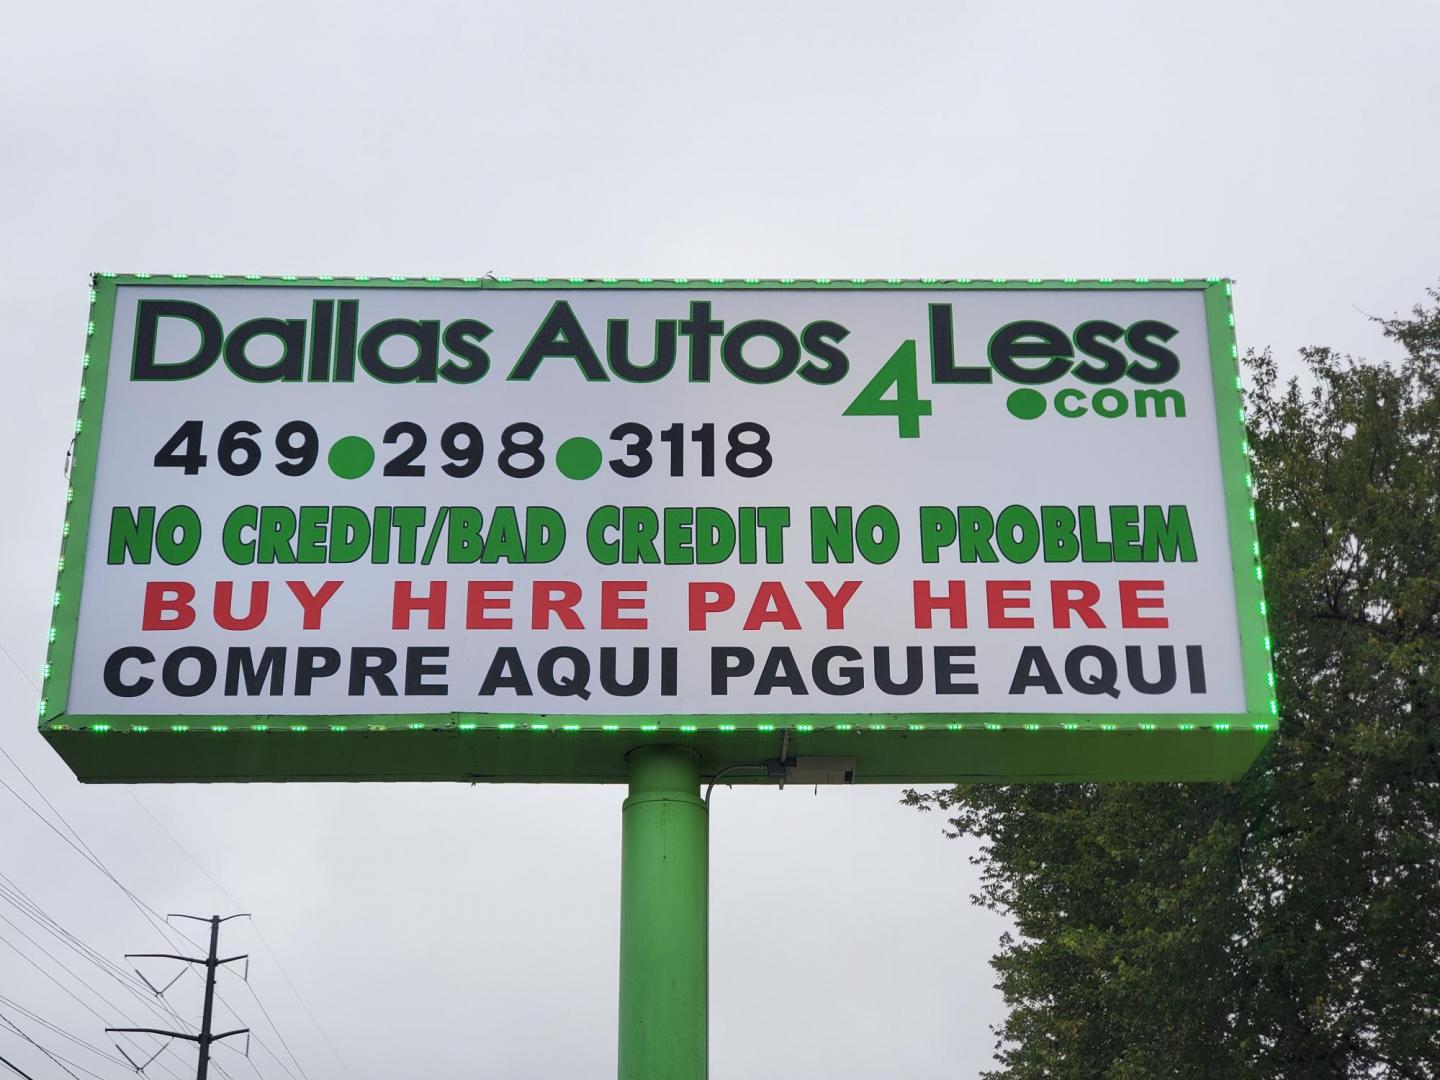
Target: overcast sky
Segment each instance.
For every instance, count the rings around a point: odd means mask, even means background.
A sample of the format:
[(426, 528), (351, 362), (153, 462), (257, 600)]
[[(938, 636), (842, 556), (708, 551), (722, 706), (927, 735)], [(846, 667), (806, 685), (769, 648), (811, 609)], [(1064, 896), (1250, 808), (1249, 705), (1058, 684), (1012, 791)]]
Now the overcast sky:
[[(122, 883), (159, 912), (254, 911), (275, 956), (243, 920), (227, 925), (224, 947), (253, 953), (251, 993), (232, 976), (221, 993), (264, 1039), (249, 1062), (220, 1050), (230, 1077), (286, 1077), (324, 1078), (609, 1076), (614, 1062), (621, 790), (430, 785), (143, 788), (81, 787), (33, 729), (65, 485), (90, 271), (666, 276), (1233, 276), (1241, 342), (1290, 354), (1308, 342), (1387, 356), (1367, 315), (1407, 310), (1440, 275), (1439, 6), (1433, 1), (1350, 3), (729, 3), (284, 3), (13, 4), (0, 37), (0, 411), (0, 457), (10, 515), (0, 541), (0, 637), (2, 746)], [(720, 790), (712, 818), (712, 1074), (716, 1077), (974, 1076), (988, 1061), (1001, 1005), (987, 962), (1005, 922), (970, 906), (973, 846), (944, 839), (940, 821), (897, 806), (897, 788)], [(116, 982), (0, 901), (0, 1016), (102, 1078), (125, 1072), (19, 1012), (20, 1006), (102, 1048), (104, 1021), (159, 1022)], [(0, 788), (0, 873), (105, 956), (170, 949), (120, 891)], [(3, 1026), (0, 1053), (39, 1078), (65, 1074)], [(23, 929), (120, 1008), (105, 1005), (20, 936)], [(187, 975), (169, 994), (181, 1014), (197, 1016), (199, 980)], [(49, 814), (25, 779), (0, 758), (0, 779)], [(221, 893), (146, 814), (146, 807), (235, 899)]]

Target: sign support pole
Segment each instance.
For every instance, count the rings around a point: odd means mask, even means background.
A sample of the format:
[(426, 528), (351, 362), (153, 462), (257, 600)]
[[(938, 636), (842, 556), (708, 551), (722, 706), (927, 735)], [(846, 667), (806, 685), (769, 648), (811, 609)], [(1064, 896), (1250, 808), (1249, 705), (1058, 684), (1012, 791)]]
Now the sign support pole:
[(683, 746), (640, 747), (628, 754), (629, 794), (622, 809), (622, 847), (618, 1080), (705, 1080), (708, 1063), (708, 809), (700, 794), (700, 756)]

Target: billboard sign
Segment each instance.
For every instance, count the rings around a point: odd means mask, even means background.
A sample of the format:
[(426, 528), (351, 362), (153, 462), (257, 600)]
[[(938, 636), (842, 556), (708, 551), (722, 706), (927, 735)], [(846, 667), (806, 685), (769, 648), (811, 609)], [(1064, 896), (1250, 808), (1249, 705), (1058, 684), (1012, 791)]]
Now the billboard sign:
[(453, 778), (603, 780), (623, 777), (623, 751), (648, 740), (692, 740), (713, 768), (775, 756), (779, 741), (802, 753), (854, 756), (857, 780), (1232, 775), (1255, 756), (1275, 717), (1229, 298), (1226, 281), (864, 281), (297, 279), (97, 276), (41, 728), (86, 780)]

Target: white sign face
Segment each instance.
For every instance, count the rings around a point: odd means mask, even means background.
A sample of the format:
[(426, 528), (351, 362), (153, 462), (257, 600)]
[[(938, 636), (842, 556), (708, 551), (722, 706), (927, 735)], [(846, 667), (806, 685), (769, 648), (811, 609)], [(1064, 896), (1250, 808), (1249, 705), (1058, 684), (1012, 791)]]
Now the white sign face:
[(1239, 591), (1252, 554), (1231, 549), (1241, 437), (1237, 399), (1221, 401), (1205, 289), (478, 288), (341, 285), (207, 286), (139, 283), (118, 287), (67, 708), (71, 714), (231, 716), (460, 713), (598, 716), (792, 714), (1236, 715), (1248, 711)]

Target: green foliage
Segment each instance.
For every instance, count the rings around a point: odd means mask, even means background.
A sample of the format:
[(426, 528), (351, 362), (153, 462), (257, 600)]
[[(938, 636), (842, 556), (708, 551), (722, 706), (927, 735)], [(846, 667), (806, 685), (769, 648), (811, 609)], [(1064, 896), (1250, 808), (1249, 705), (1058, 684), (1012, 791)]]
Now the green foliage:
[(1305, 378), (1282, 383), (1270, 355), (1248, 355), (1251, 438), (1281, 712), (1279, 734), (1248, 776), (1236, 784), (965, 786), (934, 794), (908, 793), (913, 805), (946, 811), (954, 834), (981, 837), (982, 905), (1011, 915), (1018, 931), (992, 961), (1011, 1012), (997, 1034), (998, 1078), (1440, 1078), (1440, 291), (1431, 291), (1437, 305), (1383, 326), (1406, 355), (1392, 364), (1364, 363), (1318, 348), (1303, 351)]

